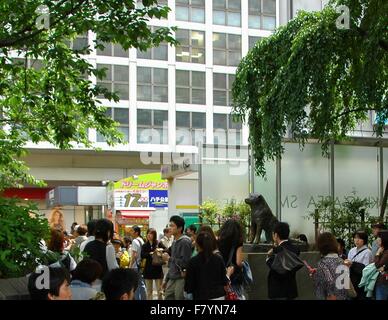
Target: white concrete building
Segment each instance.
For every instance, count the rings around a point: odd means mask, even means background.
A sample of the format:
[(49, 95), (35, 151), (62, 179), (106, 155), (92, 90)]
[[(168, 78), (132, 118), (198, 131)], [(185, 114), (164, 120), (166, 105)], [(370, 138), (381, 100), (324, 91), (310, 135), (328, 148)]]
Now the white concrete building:
[[(96, 68), (108, 68), (105, 80), (91, 80), (112, 90), (119, 91), (120, 102), (116, 103), (101, 99), (103, 105), (109, 107), (108, 114), (120, 123), (120, 131), (124, 134), (127, 143), (110, 147), (103, 141), (103, 137), (93, 129), (89, 129), (90, 139), (104, 151), (96, 152), (79, 148), (64, 152), (44, 143), (27, 145), (31, 153), (25, 159), (35, 177), (46, 181), (49, 187), (61, 185), (101, 185), (104, 181), (121, 179), (135, 174), (160, 171), (160, 164), (150, 164), (146, 162), (148, 152), (161, 152), (161, 160), (170, 158), (172, 153), (198, 154), (197, 142), (210, 144), (247, 146), (249, 132), (246, 126), (232, 122), (230, 115), (231, 109), (231, 87), (239, 61), (260, 38), (271, 36), (276, 27), (287, 23), (301, 9), (310, 11), (321, 10), (326, 1), (315, 0), (164, 0), (159, 4), (167, 4), (171, 9), (167, 20), (151, 20), (150, 25), (154, 28), (165, 26), (178, 26), (176, 37), (181, 45), (174, 47), (165, 45), (142, 52), (132, 49), (125, 51), (119, 46), (108, 44), (104, 50), (93, 50), (87, 58)], [(74, 220), (81, 223), (92, 217), (102, 216), (101, 207), (65, 207), (66, 223), (69, 227)], [(184, 183), (188, 190), (192, 185), (191, 197), (183, 191), (181, 198), (188, 202), (198, 201), (198, 192), (193, 177), (188, 177)], [(96, 35), (90, 32), (72, 43), (76, 48), (88, 44), (92, 47)], [(372, 135), (372, 122), (362, 125), (355, 135), (368, 137)], [(276, 201), (270, 192), (269, 201), (274, 211), (286, 201), (279, 196)], [(259, 190), (261, 185), (265, 191), (268, 185), (256, 181), (253, 185)], [(42, 211), (47, 207), (42, 198), (39, 202)], [(270, 165), (269, 170), (269, 182), (274, 174)]]

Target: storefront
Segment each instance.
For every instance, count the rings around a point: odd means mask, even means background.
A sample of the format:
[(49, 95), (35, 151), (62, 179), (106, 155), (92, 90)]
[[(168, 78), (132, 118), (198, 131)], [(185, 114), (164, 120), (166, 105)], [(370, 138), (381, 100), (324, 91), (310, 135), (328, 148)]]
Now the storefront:
[(151, 214), (167, 210), (168, 206), (168, 185), (166, 180), (161, 179), (161, 175), (158, 173), (150, 173), (137, 176), (135, 175), (108, 185), (108, 208), (111, 210), (114, 217), (115, 229), (121, 236), (130, 236), (132, 227), (136, 225), (141, 228), (142, 235), (145, 239), (146, 233), (150, 226), (150, 220)]

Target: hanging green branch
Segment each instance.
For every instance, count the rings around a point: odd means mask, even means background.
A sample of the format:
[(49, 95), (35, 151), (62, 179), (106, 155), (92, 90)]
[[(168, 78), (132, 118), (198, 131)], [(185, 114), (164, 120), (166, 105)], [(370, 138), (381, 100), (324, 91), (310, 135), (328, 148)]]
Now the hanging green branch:
[[(256, 173), (265, 176), (265, 162), (281, 156), (283, 152), (282, 139), (289, 130), (294, 138), (302, 147), (308, 138), (314, 138), (323, 144), (323, 152), (327, 151), (328, 143), (332, 140), (345, 140), (349, 132), (359, 123), (369, 118), (371, 109), (376, 112), (375, 134), (381, 137), (388, 114), (388, 1), (378, 0), (332, 0), (331, 5), (319, 12), (310, 13), (302, 12), (285, 26), (278, 29), (274, 35), (259, 42), (239, 64), (233, 88), (233, 113), (248, 123), (250, 131), (249, 139), (257, 165)], [(339, 29), (336, 24), (339, 15), (334, 8), (339, 5), (346, 5), (350, 11), (350, 29)]]

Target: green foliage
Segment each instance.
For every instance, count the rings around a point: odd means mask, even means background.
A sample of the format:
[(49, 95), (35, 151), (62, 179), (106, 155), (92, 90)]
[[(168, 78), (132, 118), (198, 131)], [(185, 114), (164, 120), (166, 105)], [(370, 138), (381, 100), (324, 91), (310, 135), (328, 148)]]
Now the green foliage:
[(212, 228), (218, 221), (218, 216), (220, 212), (220, 208), (217, 202), (211, 199), (208, 199), (204, 201), (200, 207), (201, 212), (200, 214), (200, 218), (204, 221), (202, 222), (208, 223)]
[(356, 191), (353, 191), (351, 195), (347, 196), (343, 202), (334, 201), (329, 197), (326, 198), (318, 202), (314, 210), (307, 215), (306, 219), (318, 220), (319, 226), (321, 232), (327, 231), (332, 233), (338, 238), (344, 239), (349, 247), (353, 246), (353, 240), (352, 236), (355, 231), (359, 230), (363, 230), (370, 234), (371, 234), (371, 226), (375, 221), (376, 217), (371, 217), (368, 211), (370, 204), (368, 198), (361, 198), (357, 196)]
[[(331, 5), (319, 12), (308, 13), (303, 11), (285, 26), (278, 29), (274, 35), (259, 42), (239, 64), (233, 88), (233, 113), (249, 125), (250, 133), (249, 139), (257, 165), (256, 170), (259, 175), (265, 176), (265, 162), (281, 156), (283, 152), (282, 139), (288, 131), (302, 147), (308, 138), (314, 138), (323, 144), (323, 153), (327, 152), (328, 143), (333, 140), (345, 140), (349, 132), (359, 123), (367, 119), (372, 109), (377, 113), (376, 135), (381, 136), (388, 117), (388, 1), (376, 0), (332, 0)], [(335, 5), (346, 4), (350, 10), (350, 29), (340, 29), (335, 25), (340, 14), (336, 13)]]
[(10, 199), (0, 198), (0, 278), (18, 277), (23, 276), (35, 269), (39, 262), (43, 261), (44, 255), (40, 247), (40, 240), (49, 238), (49, 227), (48, 222), (44, 215), (40, 214), (35, 204), (30, 203), (23, 205), (18, 205), (15, 199)]
[[(89, 139), (89, 129), (94, 128), (103, 135), (109, 145), (123, 141), (122, 136), (116, 128), (118, 124), (105, 115), (105, 109), (97, 97), (102, 96), (109, 100), (118, 101), (118, 95), (100, 86), (96, 86), (85, 76), (94, 76), (99, 79), (103, 79), (104, 71), (95, 69), (83, 56), (91, 52), (91, 47), (72, 49), (68, 42), (90, 30), (96, 33), (95, 46), (101, 49), (108, 43), (120, 44), (124, 49), (135, 48), (142, 50), (158, 45), (164, 41), (170, 44), (177, 44), (171, 33), (175, 28), (160, 27), (153, 33), (147, 23), (150, 17), (159, 19), (166, 18), (170, 9), (165, 6), (158, 6), (155, 0), (142, 1), (144, 7), (136, 9), (136, 0), (81, 0), (77, 1), (31, 0), (2, 0), (0, 6), (0, 98), (0, 165), (0, 189), (10, 186), (16, 186), (26, 183), (38, 183), (28, 172), (20, 158), (25, 154), (24, 148), (28, 140), (35, 143), (46, 141), (62, 149), (68, 149), (78, 145), (88, 148), (93, 147)], [(40, 13), (35, 11), (40, 5), (48, 6), (50, 13), (49, 29), (38, 29), (35, 24)], [(37, 59), (42, 62), (40, 67)], [(19, 59), (14, 58), (19, 53)]]

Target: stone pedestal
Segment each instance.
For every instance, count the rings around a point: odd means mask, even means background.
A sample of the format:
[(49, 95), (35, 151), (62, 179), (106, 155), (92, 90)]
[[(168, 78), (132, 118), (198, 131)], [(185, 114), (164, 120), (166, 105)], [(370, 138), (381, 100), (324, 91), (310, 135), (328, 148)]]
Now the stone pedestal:
[[(251, 247), (246, 247), (244, 244), (244, 259), (246, 259), (250, 265), (254, 281), (250, 291), (248, 293), (249, 300), (268, 300), (268, 291), (267, 280), (269, 269), (266, 263), (267, 254), (265, 253), (271, 248), (266, 245), (260, 245), (262, 244)], [(310, 277), (306, 267), (304, 267), (298, 271), (296, 277), (298, 289), (298, 300), (315, 300), (312, 280)], [(301, 252), (300, 258), (307, 261), (309, 265), (316, 267), (320, 257), (319, 252), (313, 252), (309, 251), (307, 252)], [(253, 249), (260, 250), (266, 250), (266, 252), (247, 252), (246, 249), (249, 250)]]

